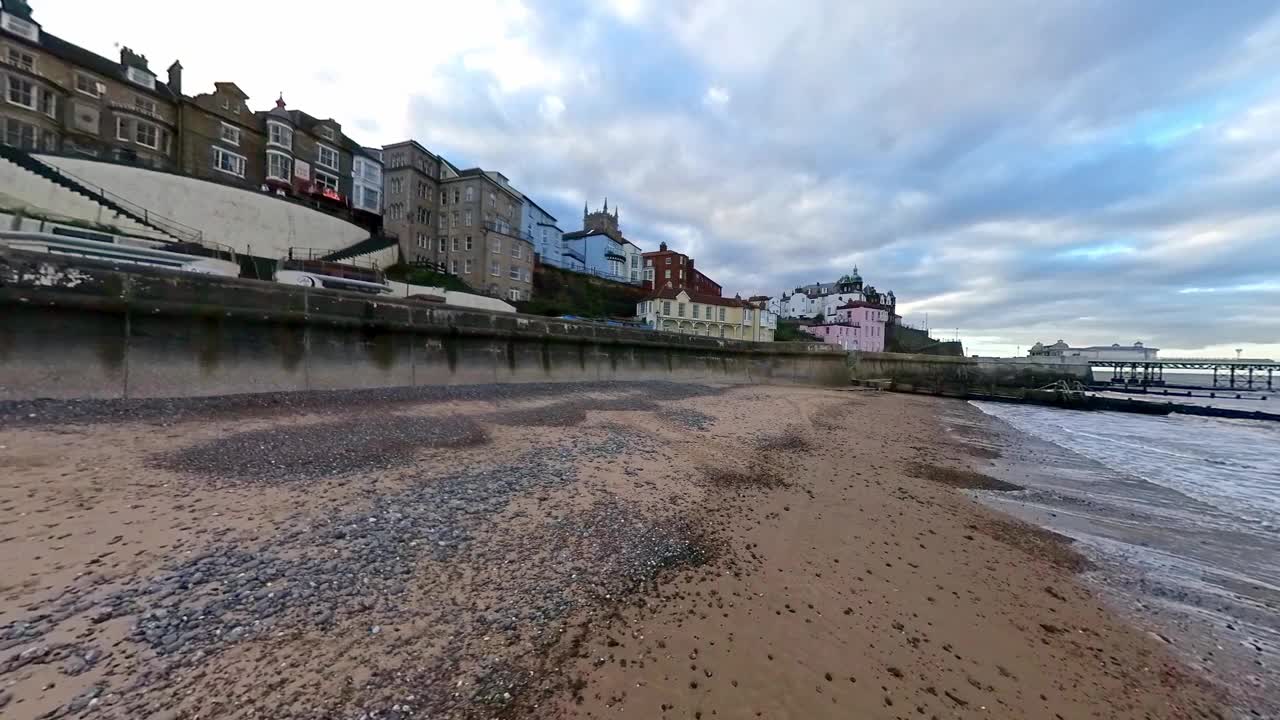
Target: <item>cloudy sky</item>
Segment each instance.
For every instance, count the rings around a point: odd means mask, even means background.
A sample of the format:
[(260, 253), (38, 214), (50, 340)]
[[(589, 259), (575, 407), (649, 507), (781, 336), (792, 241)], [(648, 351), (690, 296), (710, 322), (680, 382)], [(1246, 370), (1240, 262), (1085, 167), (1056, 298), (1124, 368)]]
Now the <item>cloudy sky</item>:
[(856, 265), (876, 287), (896, 290), (905, 318), (963, 338), (970, 352), (1010, 354), (1038, 340), (1083, 344), (1144, 341), (1170, 354), (1280, 355), (1280, 12), (1273, 1), (1115, 0), (598, 0), (500, 0), (313, 2), (125, 0), (98, 3), (32, 0), (36, 18), (51, 32), (112, 57), (119, 43), (147, 55), (155, 71), (182, 60), (187, 94), (206, 91), (216, 79), (236, 81), (264, 109), (282, 92), (290, 106), (339, 120), (350, 135), (371, 146), (411, 137), (458, 163), (500, 170), (558, 217), (564, 230), (578, 229), (582, 202), (618, 204), (625, 234), (647, 250), (664, 240), (689, 254), (730, 292), (775, 294), (798, 284), (832, 279)]

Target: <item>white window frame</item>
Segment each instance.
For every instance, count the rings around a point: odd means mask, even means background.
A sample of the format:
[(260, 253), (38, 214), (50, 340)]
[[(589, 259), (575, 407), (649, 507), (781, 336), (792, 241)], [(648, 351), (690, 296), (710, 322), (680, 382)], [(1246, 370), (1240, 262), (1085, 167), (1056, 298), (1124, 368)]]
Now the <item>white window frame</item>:
[[(338, 175), (317, 169), (313, 170), (313, 181), (316, 187), (321, 188), (327, 188), (336, 193), (340, 192), (340, 180)], [(332, 185), (320, 182), (320, 177), (324, 177), (327, 181), (331, 181)]]
[(465, 201), (470, 202), (474, 200), (474, 192), (475, 188), (472, 186), (466, 186), (464, 193)]
[(513, 242), (512, 244), (511, 255), (513, 258), (520, 259), (523, 257), (522, 248), (519, 242)]
[[(292, 182), (293, 164), (293, 157), (289, 154), (282, 151), (267, 149), (266, 177), (269, 179), (287, 182)], [(286, 166), (283, 176), (275, 175), (272, 174), (272, 163), (271, 159), (274, 155), (283, 158)]]
[[(267, 120), (268, 137), (267, 146), (283, 147), (289, 150), (292, 150), (293, 129), (290, 125), (276, 120)], [(274, 136), (273, 130), (278, 130), (281, 137), (287, 140), (287, 142), (277, 141)]]
[[(57, 115), (58, 97), (52, 91), (42, 88), (38, 89), (41, 112), (51, 118), (57, 119)], [(44, 107), (45, 100), (48, 102), (48, 108)]]
[[(228, 151), (223, 148), (217, 146), (213, 146), (214, 156), (214, 169), (221, 172), (241, 178), (245, 178), (245, 171), (247, 164), (247, 157)], [(221, 160), (223, 156), (238, 160), (239, 172), (232, 170), (228, 170), (221, 165)]]
[(126, 69), (126, 76), (129, 81), (153, 91), (156, 86), (156, 77), (148, 72), (129, 65)]
[(126, 118), (118, 116), (116, 118), (116, 140), (124, 142), (130, 142), (131, 138), (125, 130), (126, 123), (131, 122)]
[(671, 301), (663, 301), (663, 310), (662, 314), (666, 316), (671, 316)]
[(519, 301), (521, 298), (521, 290), (514, 288), (508, 289), (508, 299), (514, 301)]
[[(161, 129), (157, 124), (139, 120), (135, 120), (133, 134), (135, 143), (144, 147), (155, 150), (159, 150), (161, 143)], [(143, 128), (149, 128), (154, 131), (155, 143), (154, 145), (146, 143), (140, 138), (140, 134)]]
[(464, 216), (463, 225), (466, 227), (471, 227), (473, 219), (473, 212), (469, 209), (464, 211)]
[(491, 249), (493, 253), (498, 254), (502, 253), (502, 239), (499, 237), (495, 237), (494, 240), (493, 245)]
[(135, 95), (134, 102), (135, 109), (152, 116), (158, 115), (158, 108), (157, 103), (153, 100), (139, 95)]
[(460, 273), (458, 273), (459, 267), (459, 261), (456, 257), (450, 260), (450, 270), (451, 274), (456, 275)]
[[(75, 71), (75, 90), (84, 95), (95, 98), (101, 98), (105, 87), (99, 78), (83, 72)], [(93, 93), (79, 86), (82, 79), (86, 81), (92, 86)]]
[[(8, 74), (7, 78), (5, 92), (5, 99), (8, 103), (34, 111), (38, 111), (39, 104), (38, 91), (36, 84), (32, 81), (16, 77)], [(27, 94), (31, 100), (29, 105), (13, 99), (13, 89), (15, 84), (26, 84), (27, 90)]]
[(221, 122), (220, 140), (233, 146), (239, 147), (241, 138), (241, 129), (225, 122)]
[(468, 235), (469, 236), (465, 236), (465, 250), (469, 252), (473, 250), (474, 245), (472, 236)]
[[(6, 57), (7, 64), (24, 69), (30, 72), (36, 72), (37, 64), (37, 56), (19, 47), (11, 46), (7, 48)], [(14, 55), (18, 55), (18, 62), (13, 62)]]
[(335, 136), (333, 128), (326, 126), (319, 126), (318, 131), (320, 136), (328, 140), (335, 140)]
[(464, 262), (464, 274), (471, 274), (473, 270), (473, 260), (470, 258), (466, 258)]
[[(316, 165), (336, 171), (340, 170), (340, 155), (337, 149), (321, 143), (317, 143), (317, 154)], [(333, 154), (333, 165), (325, 161), (325, 155), (326, 151)]]
[(518, 266), (513, 266), (509, 268), (509, 278), (513, 280), (519, 281), (521, 278), (520, 271)]
[(501, 277), (500, 268), (500, 264), (498, 260), (492, 259), (490, 265), (490, 272), (491, 276), (496, 277)]

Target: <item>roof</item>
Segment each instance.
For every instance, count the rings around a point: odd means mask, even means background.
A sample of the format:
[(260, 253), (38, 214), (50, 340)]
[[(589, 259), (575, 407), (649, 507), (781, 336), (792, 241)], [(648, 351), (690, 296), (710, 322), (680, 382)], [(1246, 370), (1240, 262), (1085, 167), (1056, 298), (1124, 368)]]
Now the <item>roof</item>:
[[(141, 92), (148, 92), (170, 100), (177, 100), (177, 95), (156, 76), (155, 91), (127, 80), (126, 73), (122, 64), (62, 39), (50, 33), (46, 32), (42, 28), (40, 32), (40, 40), (38, 47), (75, 65), (82, 67), (88, 71), (120, 81)], [(6, 39), (14, 39), (30, 44), (26, 38), (11, 34), (6, 34)]]
[(842, 305), (837, 307), (836, 310), (845, 309), (859, 308), (861, 307), (882, 310), (886, 309), (880, 304), (864, 301), (850, 301)]
[(702, 304), (727, 306), (732, 307), (752, 307), (749, 302), (736, 298), (726, 298), (721, 296), (689, 292), (687, 289), (676, 289), (668, 286), (664, 286), (644, 299), (647, 301), (657, 299), (668, 300), (677, 299), (681, 293), (687, 294), (691, 302)]
[(563, 239), (570, 240), (575, 239), (579, 239), (597, 235), (609, 237), (611, 241), (618, 242), (602, 230), (594, 229), (575, 231), (563, 234)]
[[(520, 193), (524, 200), (535, 207), (554, 222), (558, 222), (558, 219), (553, 216), (527, 195)], [(540, 225), (547, 225), (544, 223), (537, 223)]]

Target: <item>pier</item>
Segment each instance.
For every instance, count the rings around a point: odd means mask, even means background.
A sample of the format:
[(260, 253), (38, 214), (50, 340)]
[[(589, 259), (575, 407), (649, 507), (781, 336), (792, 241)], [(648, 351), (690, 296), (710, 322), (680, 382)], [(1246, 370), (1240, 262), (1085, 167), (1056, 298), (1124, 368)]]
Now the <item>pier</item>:
[(1280, 368), (1280, 362), (1268, 359), (1255, 359), (1171, 358), (1162, 360), (1126, 361), (1091, 359), (1087, 361), (1092, 368), (1112, 369), (1111, 383), (1116, 384), (1147, 386), (1164, 386), (1164, 369), (1177, 370), (1212, 370), (1211, 387), (1246, 390), (1274, 390), (1274, 376)]

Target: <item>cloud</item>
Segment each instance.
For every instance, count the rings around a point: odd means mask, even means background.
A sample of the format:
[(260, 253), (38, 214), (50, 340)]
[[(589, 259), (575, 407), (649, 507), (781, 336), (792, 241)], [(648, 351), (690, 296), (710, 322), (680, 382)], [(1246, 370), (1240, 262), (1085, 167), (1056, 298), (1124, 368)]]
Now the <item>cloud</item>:
[(721, 108), (728, 104), (730, 100), (730, 94), (728, 90), (722, 87), (716, 86), (710, 86), (707, 90), (703, 97), (703, 103), (709, 107), (716, 108)]
[[(609, 196), (629, 237), (648, 248), (664, 240), (695, 255), (701, 268), (733, 292), (770, 294), (845, 272), (855, 263), (876, 287), (894, 289), (909, 320), (960, 329), (974, 350), (1017, 347), (1059, 337), (1081, 344), (1144, 341), (1185, 351), (1231, 346), (1280, 357), (1280, 322), (1271, 285), (1280, 257), (1280, 13), (1270, 0), (1205, 3), (1188, 0), (1135, 0), (1123, 3), (891, 0), (794, 2), (781, 14), (770, 0), (691, 0), (682, 3), (503, 0), (406, 5), (370, 0), (359, 7), (363, 24), (380, 32), (344, 34), (342, 54), (306, 53), (307, 63), (279, 63), (280, 26), (303, 38), (331, 37), (333, 15), (236, 0), (193, 9), (150, 0), (81, 6), (49, 3), (35, 10), (46, 29), (109, 55), (116, 40), (146, 52), (160, 68), (181, 56), (190, 93), (223, 79), (236, 81), (263, 107), (282, 89), (292, 105), (368, 132), (367, 145), (412, 137), (462, 163), (500, 169), (573, 230), (583, 200)], [(169, 28), (201, 26), (196, 37)], [(228, 36), (244, 51), (225, 53)]]

